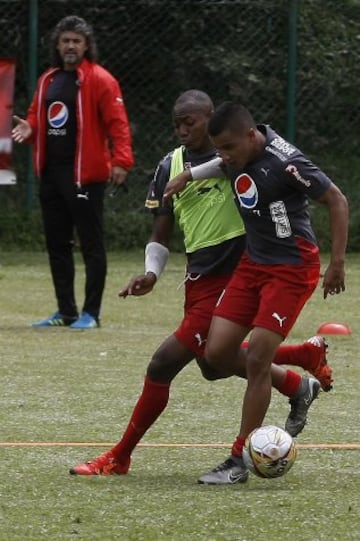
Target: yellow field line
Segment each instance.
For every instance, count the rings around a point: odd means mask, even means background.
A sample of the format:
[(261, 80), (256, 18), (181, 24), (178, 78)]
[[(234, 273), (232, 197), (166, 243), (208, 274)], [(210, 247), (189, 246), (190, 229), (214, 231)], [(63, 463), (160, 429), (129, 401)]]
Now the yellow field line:
[[(61, 442), (0, 442), (0, 447), (105, 447), (105, 448), (114, 446), (114, 442)], [(214, 448), (230, 448), (232, 444), (220, 443), (140, 443), (137, 447), (148, 448)], [(319, 443), (301, 444), (297, 444), (297, 448), (302, 449), (318, 449), (333, 450), (337, 449), (344, 450), (360, 450), (360, 443)]]

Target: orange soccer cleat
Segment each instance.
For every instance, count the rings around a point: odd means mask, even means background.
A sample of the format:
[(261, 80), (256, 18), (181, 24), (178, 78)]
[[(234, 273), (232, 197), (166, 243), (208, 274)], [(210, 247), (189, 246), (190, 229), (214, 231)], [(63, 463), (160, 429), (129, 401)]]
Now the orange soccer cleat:
[(308, 343), (312, 344), (313, 348), (312, 348), (310, 353), (311, 359), (311, 363), (307, 369), (321, 384), (323, 391), (327, 392), (332, 389), (333, 377), (333, 373), (332, 369), (328, 364), (326, 356), (327, 345), (324, 338), (318, 335), (315, 335), (307, 340)]
[(109, 452), (103, 454), (91, 461), (75, 466), (69, 470), (69, 473), (73, 475), (119, 475), (123, 475), (127, 473), (129, 469), (131, 460), (130, 456), (125, 462), (121, 463), (114, 458), (112, 451), (107, 451)]

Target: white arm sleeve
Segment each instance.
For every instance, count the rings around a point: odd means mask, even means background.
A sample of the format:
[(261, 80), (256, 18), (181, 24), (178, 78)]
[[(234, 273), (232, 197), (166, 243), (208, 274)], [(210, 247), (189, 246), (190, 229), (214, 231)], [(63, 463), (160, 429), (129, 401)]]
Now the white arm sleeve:
[(165, 267), (169, 256), (169, 252), (168, 248), (159, 243), (155, 242), (149, 242), (145, 248), (145, 273), (150, 272), (156, 275), (158, 280)]
[(225, 174), (223, 170), (220, 165), (223, 163), (222, 158), (218, 157), (209, 161), (197, 166), (190, 168), (190, 173), (194, 181), (195, 180), (201, 180), (209, 178), (224, 178)]

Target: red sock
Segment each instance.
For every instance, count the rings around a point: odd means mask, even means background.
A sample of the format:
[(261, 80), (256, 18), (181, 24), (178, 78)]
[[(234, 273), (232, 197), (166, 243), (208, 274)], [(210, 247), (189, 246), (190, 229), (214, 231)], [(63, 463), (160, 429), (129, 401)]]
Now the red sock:
[(293, 345), (283, 344), (277, 349), (275, 357), (273, 360), (273, 363), (279, 365), (289, 365), (302, 367), (305, 371), (308, 367), (311, 360), (310, 355), (311, 350), (313, 346), (310, 342), (306, 342), (299, 345)]
[(299, 388), (301, 384), (302, 378), (299, 374), (291, 370), (287, 370), (284, 380), (278, 389), (280, 393), (286, 396), (290, 397), (295, 394), (295, 393)]
[(243, 448), (245, 443), (245, 438), (238, 436), (234, 442), (232, 447), (231, 454), (235, 456), (241, 457), (242, 455)]
[(165, 383), (153, 382), (146, 376), (142, 393), (137, 401), (128, 425), (120, 441), (111, 450), (115, 458), (120, 461), (130, 457), (133, 450), (144, 434), (152, 425), (160, 415), (167, 405), (169, 397), (170, 383)]
[[(285, 344), (280, 345), (277, 350), (274, 358), (272, 362), (277, 365), (285, 365), (298, 366), (306, 370), (307, 370), (312, 361), (312, 353), (313, 349), (317, 350), (319, 349), (315, 347), (309, 342), (304, 342), (306, 343), (293, 345)], [(242, 349), (247, 349), (250, 342), (244, 341), (241, 346)]]

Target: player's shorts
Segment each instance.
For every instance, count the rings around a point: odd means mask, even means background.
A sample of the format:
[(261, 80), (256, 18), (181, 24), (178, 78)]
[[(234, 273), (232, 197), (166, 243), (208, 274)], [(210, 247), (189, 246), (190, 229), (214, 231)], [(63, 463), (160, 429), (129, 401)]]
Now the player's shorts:
[(313, 264), (285, 265), (265, 265), (252, 262), (245, 254), (241, 259), (215, 309), (213, 315), (222, 317), (247, 328), (262, 327), (279, 334), (285, 338), (294, 324), (303, 307), (317, 286), (320, 275), (320, 261), (317, 253), (313, 258)]
[(213, 311), (219, 298), (230, 278), (228, 275), (195, 275), (188, 275), (185, 285), (184, 317), (180, 325), (174, 334), (179, 341), (189, 350), (193, 352), (195, 357), (203, 357)]

